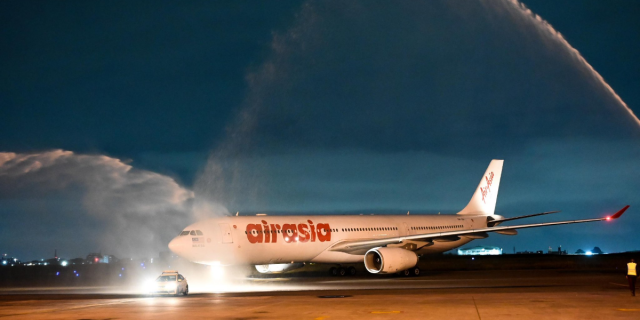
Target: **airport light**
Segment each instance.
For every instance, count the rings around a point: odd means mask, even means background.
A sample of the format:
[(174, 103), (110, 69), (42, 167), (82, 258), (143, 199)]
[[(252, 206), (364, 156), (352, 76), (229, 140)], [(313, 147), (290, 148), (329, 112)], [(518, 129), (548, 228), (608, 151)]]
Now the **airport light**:
[(61, 266), (66, 267), (68, 264), (69, 263), (65, 260), (64, 260), (60, 262)]
[(152, 279), (148, 279), (143, 285), (144, 287), (144, 291), (148, 293), (152, 293), (152, 292), (156, 291), (157, 287), (156, 281)]
[(177, 283), (175, 282), (170, 282), (164, 285), (166, 291), (167, 290), (175, 290), (177, 286)]
[(6, 259), (5, 261), (4, 259), (2, 262), (3, 265), (6, 265), (7, 263)]
[(590, 251), (586, 251), (585, 254), (585, 255), (590, 256), (594, 254)]

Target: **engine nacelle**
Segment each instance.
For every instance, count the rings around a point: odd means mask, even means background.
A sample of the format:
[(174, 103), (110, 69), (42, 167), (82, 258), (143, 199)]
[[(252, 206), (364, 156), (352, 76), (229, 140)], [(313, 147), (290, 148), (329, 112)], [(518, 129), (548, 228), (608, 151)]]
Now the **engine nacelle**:
[(255, 265), (256, 270), (260, 273), (266, 274), (271, 273), (280, 273), (301, 268), (304, 266), (304, 263), (287, 263), (283, 264), (273, 264), (259, 265)]
[(364, 257), (364, 262), (366, 269), (370, 272), (375, 274), (377, 273), (382, 274), (399, 272), (413, 267), (418, 263), (418, 257), (414, 252), (401, 248), (396, 248), (380, 247), (378, 248), (374, 248), (367, 251)]

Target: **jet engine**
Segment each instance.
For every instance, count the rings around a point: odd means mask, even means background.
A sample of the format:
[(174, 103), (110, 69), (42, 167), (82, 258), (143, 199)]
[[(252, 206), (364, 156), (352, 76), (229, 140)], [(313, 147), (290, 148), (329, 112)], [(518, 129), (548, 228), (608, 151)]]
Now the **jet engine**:
[(401, 248), (377, 247), (379, 248), (373, 248), (366, 252), (364, 259), (365, 266), (368, 271), (375, 274), (377, 273), (382, 274), (399, 272), (413, 267), (418, 263), (418, 257), (414, 252)]
[(283, 264), (271, 264), (259, 265), (255, 265), (256, 270), (260, 273), (266, 274), (271, 273), (281, 273), (301, 268), (304, 266), (304, 263), (287, 263)]

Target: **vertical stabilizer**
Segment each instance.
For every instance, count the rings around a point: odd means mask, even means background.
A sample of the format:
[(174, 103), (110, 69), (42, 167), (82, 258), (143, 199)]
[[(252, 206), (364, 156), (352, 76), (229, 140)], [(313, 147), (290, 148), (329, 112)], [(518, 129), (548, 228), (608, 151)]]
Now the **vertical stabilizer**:
[(500, 182), (502, 169), (504, 160), (495, 160), (494, 158), (491, 162), (467, 206), (457, 214), (464, 215), (494, 215), (497, 198)]

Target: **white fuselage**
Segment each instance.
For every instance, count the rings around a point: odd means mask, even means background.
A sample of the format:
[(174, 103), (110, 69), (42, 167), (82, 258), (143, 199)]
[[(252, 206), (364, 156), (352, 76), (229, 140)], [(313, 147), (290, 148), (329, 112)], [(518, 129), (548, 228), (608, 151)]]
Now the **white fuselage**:
[(308, 262), (337, 264), (363, 262), (370, 273), (389, 273), (400, 272), (420, 274), (416, 264), (420, 255), (439, 253), (461, 246), (475, 239), (486, 238), (490, 232), (515, 236), (518, 229), (534, 228), (556, 225), (616, 220), (628, 209), (628, 205), (613, 215), (601, 218), (551, 222), (520, 225), (499, 226), (502, 222), (549, 214), (557, 211), (507, 218), (494, 214), (502, 172), (503, 160), (494, 159), (490, 163), (467, 206), (455, 215), (364, 215), (268, 216), (264, 215), (223, 217), (207, 220), (190, 225), (169, 243), (169, 249), (182, 257), (198, 263), (216, 265), (250, 264), (255, 265), (275, 265)]
[[(379, 239), (416, 234), (485, 228), (487, 224), (487, 216), (451, 215), (362, 215), (355, 216), (338, 215), (319, 215), (315, 216), (239, 216), (215, 218), (193, 224), (183, 230), (188, 231), (200, 231), (201, 235), (195, 234), (182, 235), (173, 239), (169, 245), (171, 250), (182, 257), (198, 263), (230, 265), (237, 264), (271, 264), (301, 262), (330, 263), (347, 263), (362, 262), (364, 253), (356, 254), (327, 250), (333, 245), (346, 240)], [(461, 236), (450, 239), (439, 239), (415, 252), (420, 255), (444, 252), (470, 242), (473, 238)]]

